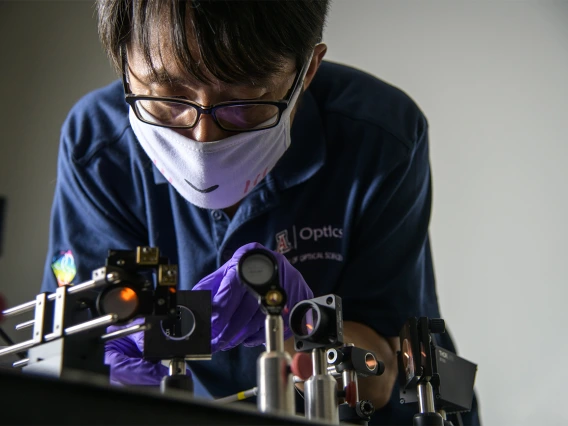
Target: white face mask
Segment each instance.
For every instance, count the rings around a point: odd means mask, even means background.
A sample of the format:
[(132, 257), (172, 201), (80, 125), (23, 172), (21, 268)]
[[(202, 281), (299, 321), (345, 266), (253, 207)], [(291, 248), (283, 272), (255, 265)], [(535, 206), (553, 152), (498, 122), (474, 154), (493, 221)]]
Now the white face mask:
[(218, 141), (208, 142), (199, 142), (184, 136), (171, 129), (152, 125), (140, 121), (130, 108), (129, 119), (133, 130), (142, 147), (158, 169), (179, 193), (185, 199), (198, 207), (210, 209), (222, 209), (234, 205), (244, 198), (272, 169), (290, 145), (290, 115), (303, 86), (304, 70), (297, 90), (293, 95), (287, 108), (282, 114), (279, 124), (275, 127), (259, 131), (239, 133)]

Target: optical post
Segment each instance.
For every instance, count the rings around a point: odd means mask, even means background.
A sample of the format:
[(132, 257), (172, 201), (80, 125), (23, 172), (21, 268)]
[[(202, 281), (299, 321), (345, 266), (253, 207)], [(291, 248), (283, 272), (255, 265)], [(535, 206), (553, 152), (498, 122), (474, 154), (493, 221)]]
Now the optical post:
[(291, 357), (284, 349), (284, 335), (282, 313), (288, 297), (280, 284), (279, 269), (276, 260), (270, 251), (263, 249), (254, 249), (245, 253), (238, 263), (238, 275), (241, 281), (253, 295), (258, 298), (261, 308), (266, 314), (265, 326), (266, 334), (266, 351), (261, 354), (257, 361), (257, 405), (260, 412), (278, 414), (295, 414), (294, 385), (291, 369)]
[(356, 347), (352, 344), (348, 344), (340, 348), (332, 349), (327, 350), (328, 358), (328, 364), (334, 366), (334, 373), (340, 375), (342, 380), (343, 390), (342, 394), (345, 398), (345, 402), (339, 405), (339, 417), (341, 422), (366, 426), (375, 410), (373, 404), (367, 400), (359, 400), (358, 380), (358, 376), (364, 377), (381, 375), (384, 371), (384, 363), (378, 360), (376, 356), (372, 351), (366, 350)]
[(432, 334), (445, 333), (445, 323), (443, 319), (430, 319), (426, 317), (409, 319), (401, 331), (400, 336), (400, 345), (401, 349), (398, 353), (398, 362), (400, 386), (400, 402), (405, 404), (418, 402), (419, 413), (415, 415), (413, 420), (415, 426), (453, 426), (452, 422), (447, 419), (445, 415), (456, 413), (459, 422), (459, 413), (471, 410), (473, 398), (473, 389), (477, 365), (470, 362), (445, 349), (436, 346)]
[(339, 423), (337, 382), (328, 370), (326, 350), (343, 345), (343, 326), (341, 298), (335, 295), (328, 295), (300, 302), (294, 306), (290, 314), (290, 326), (295, 338), (295, 348), (297, 352), (304, 352), (311, 353), (312, 367), (312, 375), (304, 383), (305, 414), (308, 419), (315, 419), (335, 424)]

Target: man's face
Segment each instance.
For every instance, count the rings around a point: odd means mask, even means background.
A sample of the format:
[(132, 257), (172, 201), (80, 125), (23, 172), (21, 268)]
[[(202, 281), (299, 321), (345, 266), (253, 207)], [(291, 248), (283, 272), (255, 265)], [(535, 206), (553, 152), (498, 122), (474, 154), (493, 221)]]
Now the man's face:
[[(205, 70), (203, 71), (212, 83), (199, 82), (177, 66), (172, 51), (165, 46), (153, 50), (152, 57), (157, 76), (152, 71), (146, 64), (140, 49), (135, 46), (130, 46), (127, 50), (127, 70), (130, 87), (133, 94), (154, 96), (179, 97), (195, 102), (202, 106), (210, 106), (220, 102), (246, 100), (280, 100), (284, 98), (292, 86), (297, 72), (296, 65), (293, 60), (283, 60), (280, 72), (270, 75), (260, 84), (229, 85), (218, 80)], [(219, 140), (235, 134), (222, 129), (217, 126), (210, 115), (202, 115), (196, 126), (191, 129), (180, 129), (178, 132), (197, 141), (204, 142)]]

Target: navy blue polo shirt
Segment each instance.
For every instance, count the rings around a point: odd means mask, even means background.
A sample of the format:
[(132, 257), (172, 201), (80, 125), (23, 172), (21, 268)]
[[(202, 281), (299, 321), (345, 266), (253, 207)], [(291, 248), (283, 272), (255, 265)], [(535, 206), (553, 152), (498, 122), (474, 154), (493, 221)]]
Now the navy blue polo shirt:
[[(55, 291), (57, 284), (51, 266), (56, 253), (72, 251), (77, 267), (76, 284), (90, 279), (93, 270), (103, 266), (109, 249), (131, 249), (141, 245), (155, 246), (174, 263), (179, 265), (180, 289), (189, 289), (228, 260), (236, 249), (247, 243), (258, 242), (271, 249), (281, 251), (300, 272), (316, 296), (334, 292), (343, 298), (344, 319), (364, 323), (385, 337), (396, 336), (409, 316), (439, 316), (428, 234), (431, 209), (431, 190), (427, 120), (414, 102), (401, 91), (363, 72), (337, 64), (324, 62), (302, 99), (293, 123), (291, 146), (272, 171), (242, 202), (232, 220), (221, 210), (200, 209), (183, 199), (154, 166), (139, 144), (130, 126), (122, 86), (118, 81), (87, 95), (76, 104), (63, 125), (58, 163), (57, 183), (52, 212), (50, 239), (42, 291)], [(232, 394), (256, 386), (256, 359), (264, 347), (237, 349), (216, 353), (212, 360), (190, 363), (193, 372), (215, 398)], [(376, 424), (411, 424), (416, 407), (400, 407), (396, 387), (390, 404), (373, 416)], [(451, 341), (445, 347), (452, 350)]]

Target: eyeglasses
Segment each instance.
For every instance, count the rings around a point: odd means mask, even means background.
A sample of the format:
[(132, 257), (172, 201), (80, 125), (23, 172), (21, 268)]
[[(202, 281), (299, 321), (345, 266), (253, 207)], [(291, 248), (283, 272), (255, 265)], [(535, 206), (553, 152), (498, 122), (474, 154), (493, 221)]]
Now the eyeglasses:
[(136, 95), (131, 92), (127, 76), (125, 51), (122, 53), (122, 77), (125, 96), (125, 100), (132, 108), (137, 118), (143, 122), (156, 126), (180, 129), (189, 129), (195, 127), (202, 114), (209, 114), (221, 129), (232, 132), (245, 132), (262, 130), (274, 127), (280, 122), (281, 117), (300, 85), (300, 81), (305, 74), (306, 64), (297, 73), (291, 88), (284, 99), (276, 101), (260, 101), (256, 100), (248, 101), (244, 100), (223, 102), (206, 107), (191, 101), (174, 97), (164, 97)]

